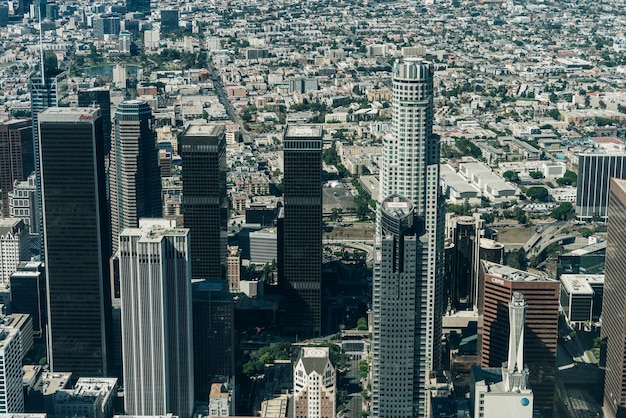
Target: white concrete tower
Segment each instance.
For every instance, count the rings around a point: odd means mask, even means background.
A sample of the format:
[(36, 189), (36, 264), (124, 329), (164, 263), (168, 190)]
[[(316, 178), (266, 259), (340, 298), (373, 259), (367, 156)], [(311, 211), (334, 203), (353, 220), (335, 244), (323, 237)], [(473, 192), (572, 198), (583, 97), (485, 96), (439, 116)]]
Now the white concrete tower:
[(128, 415), (164, 415), (170, 412), (182, 418), (190, 418), (193, 411), (193, 380), (191, 278), (189, 251), (189, 230), (175, 227), (172, 221), (160, 219), (141, 219), (138, 228), (127, 228), (122, 231), (119, 238), (123, 367), (125, 391), (125, 410)]
[[(432, 134), (433, 109), (433, 65), (414, 58), (406, 58), (397, 62), (393, 71), (392, 130), (384, 139), (377, 225), (373, 301), (375, 319), (374, 324), (373, 399), (372, 414), (376, 417), (429, 417), (426, 386), (430, 371), (439, 367), (442, 306), (442, 286), (437, 283), (443, 276), (444, 215), (439, 185), (439, 162), (440, 154), (439, 137)], [(416, 251), (416, 266), (405, 265), (399, 297), (410, 297), (401, 307), (406, 310), (392, 315), (388, 303), (393, 304), (392, 299), (384, 300), (386, 270), (389, 262), (386, 258), (394, 255), (385, 250), (387, 235), (382, 224), (384, 208), (383, 201), (391, 196), (402, 197), (412, 203), (412, 211), (419, 225), (415, 249), (403, 248), (405, 253)], [(385, 352), (384, 346), (387, 338), (395, 338), (413, 342), (409, 345), (397, 347), (395, 351)], [(410, 372), (410, 376), (403, 377), (403, 383), (394, 379), (393, 368)], [(399, 411), (397, 406), (411, 402), (412, 409)], [(409, 365), (403, 360), (411, 352), (414, 364)], [(411, 388), (407, 392), (399, 388)], [(410, 317), (411, 323), (405, 323)]]

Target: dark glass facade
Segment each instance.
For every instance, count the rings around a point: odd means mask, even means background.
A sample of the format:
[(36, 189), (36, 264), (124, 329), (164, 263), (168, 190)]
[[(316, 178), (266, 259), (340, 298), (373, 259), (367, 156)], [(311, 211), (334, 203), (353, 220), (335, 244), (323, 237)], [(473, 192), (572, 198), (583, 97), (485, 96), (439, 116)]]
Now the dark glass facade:
[(151, 108), (146, 102), (137, 100), (120, 102), (115, 113), (115, 135), (110, 156), (109, 179), (111, 210), (112, 245), (114, 252), (118, 247), (117, 241), (120, 232), (125, 228), (137, 227), (140, 218), (162, 217), (161, 192), (161, 180), (156, 147), (156, 134), (153, 128), (154, 122)]
[(8, 194), (13, 188), (14, 181), (22, 181), (26, 179), (34, 169), (33, 149), (31, 123), (31, 119), (21, 119), (0, 123), (0, 187), (2, 191), (2, 213), (5, 217), (9, 215)]
[(182, 160), (183, 198), (181, 207), (185, 227), (190, 229), (192, 278), (196, 279), (221, 280), (226, 278), (227, 254), (227, 235), (228, 203), (226, 193), (226, 147), (224, 127), (219, 125), (190, 125), (179, 139), (179, 154)]
[(194, 283), (192, 288), (193, 314), (194, 374), (194, 383), (195, 399), (200, 400), (207, 400), (213, 380), (222, 381), (221, 377), (229, 378), (235, 375), (234, 351), (235, 347), (234, 338), (234, 304), (233, 297), (228, 290), (228, 285), (226, 281), (203, 281)]
[(92, 88), (94, 89), (84, 90), (78, 92), (78, 105), (81, 107), (89, 107), (94, 105), (94, 104), (100, 107), (103, 126), (103, 132), (104, 152), (106, 156), (110, 153), (111, 145), (111, 136), (112, 132), (110, 92), (109, 88)]
[(590, 220), (596, 217), (605, 218), (607, 215), (607, 206), (609, 198), (609, 184), (610, 178), (615, 177), (621, 179), (626, 178), (626, 153), (622, 152), (618, 154), (608, 154), (600, 153), (580, 154), (578, 162), (578, 170), (576, 208), (576, 214), (579, 219)]
[(283, 235), (281, 254), (283, 258), (281, 264), (284, 270), (281, 275), (285, 309), (285, 324), (289, 330), (297, 332), (299, 336), (315, 336), (321, 333), (321, 288), (322, 242), (322, 154), (323, 134), (321, 125), (288, 126), (284, 138), (284, 218), (282, 223)]
[(50, 108), (39, 115), (39, 143), (41, 166), (44, 238), (48, 299), (48, 355), (52, 371), (72, 371), (74, 379), (85, 376), (102, 376), (107, 374), (107, 351), (106, 336), (109, 322), (110, 302), (108, 287), (108, 260), (110, 256), (110, 243), (109, 220), (105, 189), (104, 162), (102, 142), (102, 123), (99, 109), (87, 108)]

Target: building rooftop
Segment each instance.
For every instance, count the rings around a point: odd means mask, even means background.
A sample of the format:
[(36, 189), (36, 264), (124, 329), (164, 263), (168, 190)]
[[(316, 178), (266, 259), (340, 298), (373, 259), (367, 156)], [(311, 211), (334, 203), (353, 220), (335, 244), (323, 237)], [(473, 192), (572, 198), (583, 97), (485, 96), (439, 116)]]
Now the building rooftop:
[(556, 280), (543, 276), (534, 274), (507, 266), (483, 260), (481, 261), (485, 273), (505, 280), (519, 282), (534, 282), (538, 281), (549, 282), (553, 282)]
[[(613, 180), (617, 187), (619, 187), (625, 194), (626, 192), (626, 180), (624, 179), (613, 178)], [(606, 243), (605, 244), (606, 246)]]
[(82, 107), (65, 108), (54, 107), (48, 108), (38, 115), (39, 122), (61, 122), (66, 123), (70, 122), (81, 123), (91, 123), (94, 118), (100, 116), (100, 108)]
[(300, 358), (307, 374), (309, 374), (314, 371), (321, 375), (323, 372), (329, 360), (329, 347), (303, 347), (301, 353)]
[(4, 236), (8, 234), (13, 234), (17, 233), (26, 229), (23, 219), (13, 218), (5, 218), (0, 220), (0, 236)]
[[(595, 243), (572, 251), (568, 253), (564, 254), (564, 256), (580, 256), (594, 253), (599, 251), (606, 250), (606, 245), (607, 245), (606, 241)], [(626, 184), (624, 187), (626, 188)], [(620, 181), (623, 182), (625, 181)]]
[(54, 373), (43, 373), (41, 378), (42, 382), (42, 392), (44, 396), (48, 395), (52, 395), (58, 391), (65, 388), (68, 384), (71, 377), (71, 372), (56, 372)]
[(285, 137), (294, 138), (320, 138), (323, 136), (323, 132), (322, 125), (289, 125), (286, 130)]
[(566, 289), (569, 294), (584, 295), (594, 296), (594, 291), (592, 285), (602, 285), (604, 282), (604, 275), (602, 274), (597, 275), (577, 274), (562, 274), (560, 277), (561, 284)]
[(193, 136), (204, 137), (208, 136), (213, 137), (220, 135), (224, 130), (224, 126), (215, 124), (210, 125), (208, 124), (192, 124), (184, 131), (184, 136), (189, 137)]
[(141, 236), (139, 242), (157, 242), (162, 240), (166, 236), (184, 236), (189, 233), (189, 229), (176, 227), (174, 220), (145, 218), (139, 220), (139, 228), (125, 228), (120, 234), (120, 236)]

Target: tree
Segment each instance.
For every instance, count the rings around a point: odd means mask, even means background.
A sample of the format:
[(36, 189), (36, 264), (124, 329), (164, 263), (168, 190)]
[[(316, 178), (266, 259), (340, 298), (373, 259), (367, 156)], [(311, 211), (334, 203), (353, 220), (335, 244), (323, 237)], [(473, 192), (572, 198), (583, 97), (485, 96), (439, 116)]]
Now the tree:
[(577, 175), (576, 173), (569, 170), (567, 170), (562, 178), (557, 178), (556, 181), (559, 186), (572, 185), (576, 185), (577, 181)]
[(552, 217), (558, 220), (567, 220), (573, 218), (574, 214), (574, 209), (572, 203), (568, 202), (562, 202), (558, 207), (554, 208), (551, 214)]
[(495, 215), (491, 212), (485, 212), (481, 214), (481, 218), (483, 219), (486, 224), (490, 224), (494, 222), (495, 218)]
[(525, 194), (530, 199), (536, 201), (547, 201), (548, 197), (548, 192), (546, 188), (545, 187), (537, 186), (533, 186), (528, 189)]
[(357, 330), (367, 330), (368, 328), (367, 321), (365, 317), (362, 317), (358, 319), (357, 324)]
[(561, 112), (559, 112), (559, 109), (549, 109), (547, 113), (552, 119), (561, 120)]
[(503, 177), (508, 181), (513, 182), (518, 182), (519, 180), (517, 173), (511, 170), (508, 170), (503, 173)]
[(552, 92), (549, 97), (549, 101), (553, 103), (557, 103), (558, 99), (558, 96), (553, 92)]
[(544, 176), (542, 172), (538, 171), (532, 171), (530, 172), (529, 173), (530, 177), (534, 179), (539, 179), (544, 178)]
[(521, 270), (525, 270), (527, 266), (527, 263), (525, 251), (522, 247), (518, 250), (513, 250), (508, 254), (506, 264), (510, 267)]

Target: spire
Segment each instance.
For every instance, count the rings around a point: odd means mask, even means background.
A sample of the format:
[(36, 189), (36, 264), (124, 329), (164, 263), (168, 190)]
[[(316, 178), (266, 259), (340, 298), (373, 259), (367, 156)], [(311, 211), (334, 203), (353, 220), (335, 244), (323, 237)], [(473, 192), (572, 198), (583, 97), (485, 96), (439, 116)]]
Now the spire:
[(522, 371), (524, 367), (523, 354), (524, 332), (525, 318), (527, 303), (522, 293), (515, 292), (509, 304), (509, 319), (510, 327), (508, 357), (508, 370), (511, 372), (518, 372)]
[(524, 367), (524, 360), (523, 355), (525, 318), (527, 303), (522, 293), (515, 292), (509, 304), (509, 323), (510, 327), (509, 338), (508, 361), (502, 364), (502, 373), (505, 391), (510, 392), (518, 392), (528, 388), (528, 380), (529, 374), (528, 369)]
[(45, 88), (46, 82), (45, 72), (44, 59), (44, 53), (43, 46), (42, 31), (41, 10), (40, 10), (38, 14), (39, 22), (39, 38), (40, 54), (41, 76), (42, 84)]

